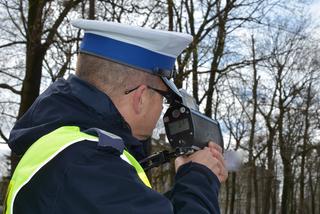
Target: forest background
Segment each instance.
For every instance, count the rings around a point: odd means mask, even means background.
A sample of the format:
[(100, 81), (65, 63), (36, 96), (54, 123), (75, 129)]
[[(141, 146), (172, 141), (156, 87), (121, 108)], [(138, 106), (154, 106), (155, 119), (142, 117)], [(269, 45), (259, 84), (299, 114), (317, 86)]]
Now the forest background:
[[(144, 27), (189, 33), (194, 37), (193, 41), (178, 59), (175, 68), (177, 72), (176, 85), (185, 89), (194, 96), (202, 112), (220, 122), (225, 140), (225, 149), (241, 151), (245, 157), (242, 169), (237, 172), (230, 172), (228, 180), (222, 187), (220, 195), (222, 213), (320, 213), (320, 77), (320, 46), (320, 2), (308, 0), (152, 0), (145, 1), (127, 0), (0, 0), (0, 178), (0, 205), (3, 201), (6, 187), (11, 174), (20, 158), (10, 153), (6, 145), (10, 131), (16, 120), (24, 114), (39, 94), (58, 78), (67, 76), (75, 71), (75, 59), (81, 40), (82, 32), (70, 26), (70, 21), (79, 18), (114, 21)], [(161, 192), (167, 191), (172, 184), (173, 174), (172, 168), (167, 165), (153, 170), (149, 174), (156, 189)], [(168, 147), (160, 125), (153, 144), (152, 150), (157, 151)]]

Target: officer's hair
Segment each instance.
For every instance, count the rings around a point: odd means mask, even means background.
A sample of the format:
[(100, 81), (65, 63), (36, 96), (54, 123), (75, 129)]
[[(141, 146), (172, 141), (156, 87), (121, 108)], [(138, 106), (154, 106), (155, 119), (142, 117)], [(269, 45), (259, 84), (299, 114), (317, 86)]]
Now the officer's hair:
[(130, 90), (139, 85), (144, 84), (148, 85), (152, 87), (156, 87), (159, 81), (158, 77), (131, 67), (98, 57), (82, 53), (78, 55), (77, 66), (76, 72), (77, 76), (93, 85), (102, 91), (106, 93), (111, 97), (121, 97), (126, 90)]

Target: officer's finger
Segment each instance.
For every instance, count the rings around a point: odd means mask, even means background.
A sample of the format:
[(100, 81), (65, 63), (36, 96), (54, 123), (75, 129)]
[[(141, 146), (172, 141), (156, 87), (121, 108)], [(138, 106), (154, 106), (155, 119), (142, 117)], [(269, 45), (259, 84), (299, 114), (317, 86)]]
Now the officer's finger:
[(228, 176), (228, 172), (224, 166), (223, 169), (222, 167), (220, 171), (219, 178), (220, 182), (225, 182), (227, 180)]
[(217, 150), (221, 153), (222, 153), (222, 150), (221, 146), (220, 146), (212, 141), (209, 141), (208, 146), (209, 148), (213, 148)]
[(224, 169), (220, 175), (221, 182), (225, 182), (227, 180), (228, 176), (228, 172), (225, 167)]
[(221, 183), (225, 181), (226, 181), (227, 177), (228, 177), (228, 173), (226, 169), (222, 163), (224, 162), (221, 162), (217, 159), (216, 158), (217, 162), (216, 164), (217, 168), (216, 170), (217, 174), (216, 175)]
[(215, 144), (210, 144), (213, 142), (210, 142), (209, 147), (211, 152), (213, 156), (219, 160), (223, 165), (224, 166), (225, 166), (225, 162), (221, 151), (222, 150), (221, 147)]
[(215, 149), (211, 149), (211, 152), (213, 156), (214, 157), (221, 163), (224, 168), (225, 166), (225, 161), (223, 156), (220, 152)]

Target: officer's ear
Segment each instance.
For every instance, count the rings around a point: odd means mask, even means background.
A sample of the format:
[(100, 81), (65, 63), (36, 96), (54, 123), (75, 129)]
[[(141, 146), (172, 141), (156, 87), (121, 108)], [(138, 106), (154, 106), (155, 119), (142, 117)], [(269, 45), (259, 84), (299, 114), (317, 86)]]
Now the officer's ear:
[(145, 85), (141, 85), (134, 91), (133, 96), (132, 103), (132, 107), (135, 113), (140, 115), (143, 109), (147, 98), (146, 96), (147, 86)]

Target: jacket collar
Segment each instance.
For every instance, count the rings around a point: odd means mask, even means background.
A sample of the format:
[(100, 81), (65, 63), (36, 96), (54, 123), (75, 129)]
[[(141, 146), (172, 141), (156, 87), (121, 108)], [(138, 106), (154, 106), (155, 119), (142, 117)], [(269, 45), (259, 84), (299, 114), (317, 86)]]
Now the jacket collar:
[(75, 75), (70, 75), (67, 81), (69, 83), (72, 95), (76, 97), (80, 101), (97, 114), (99, 115), (104, 122), (105, 127), (96, 127), (98, 128), (102, 128), (115, 134), (120, 136), (126, 142), (130, 142), (128, 146), (134, 145), (135, 146), (142, 146), (142, 143), (132, 136), (131, 129), (128, 123), (124, 119), (113, 103), (111, 99), (104, 93), (92, 85), (81, 79)]
[(97, 113), (114, 117), (122, 117), (118, 110), (116, 108), (111, 99), (104, 93), (92, 85), (83, 80), (76, 76), (71, 74), (67, 80), (68, 81), (73, 95), (78, 98), (81, 102), (95, 110)]

